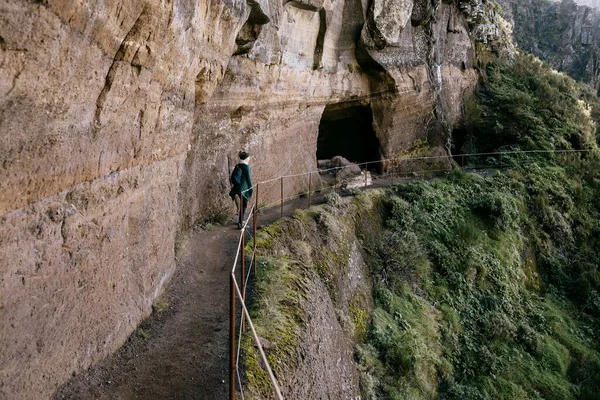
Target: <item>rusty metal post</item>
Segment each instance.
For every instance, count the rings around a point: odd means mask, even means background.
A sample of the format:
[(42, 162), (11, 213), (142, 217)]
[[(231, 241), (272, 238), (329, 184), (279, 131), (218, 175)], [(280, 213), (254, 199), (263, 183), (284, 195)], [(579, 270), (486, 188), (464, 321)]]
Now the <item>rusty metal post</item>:
[(255, 212), (257, 212), (258, 214), (259, 204), (259, 184), (256, 184), (255, 193)]
[(235, 400), (235, 344), (236, 340), (235, 323), (235, 298), (234, 277), (233, 272), (230, 276), (230, 345), (230, 367), (229, 388), (230, 400)]
[[(245, 258), (245, 229), (243, 229), (241, 235), (241, 292), (241, 297), (242, 295), (241, 301), (243, 302), (245, 299), (245, 287), (246, 281)], [(240, 323), (242, 332), (244, 329), (244, 319), (243, 312)]]
[(364, 169), (365, 179), (365, 189), (368, 185), (368, 178), (367, 171), (368, 173), (367, 167), (365, 164), (365, 171)]
[(284, 186), (283, 175), (280, 179), (281, 185), (281, 218), (283, 218), (283, 212), (284, 194)]
[(242, 299), (240, 300), (244, 301), (245, 295), (245, 249), (244, 251), (245, 243), (245, 230), (246, 229), (242, 230), (241, 239), (241, 287)]
[(255, 201), (255, 205), (253, 217), (253, 258), (252, 262), (254, 266), (254, 274), (256, 277), (256, 271), (257, 267), (256, 260), (256, 244), (258, 219), (259, 205), (259, 184), (256, 185)]
[(309, 209), (311, 207), (312, 193), (312, 172), (310, 172), (309, 175), (309, 182), (308, 199), (308, 205)]
[(254, 276), (256, 276), (256, 271), (257, 267), (256, 260), (256, 255), (257, 249), (256, 240), (258, 216), (255, 209), (255, 211), (253, 215), (253, 249), (252, 260), (252, 264), (254, 267)]

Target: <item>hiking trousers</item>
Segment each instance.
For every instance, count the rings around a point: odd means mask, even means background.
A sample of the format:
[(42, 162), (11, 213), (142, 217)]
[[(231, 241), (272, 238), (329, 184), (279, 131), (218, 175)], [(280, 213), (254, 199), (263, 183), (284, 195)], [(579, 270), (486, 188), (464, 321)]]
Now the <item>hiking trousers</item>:
[[(236, 204), (238, 215), (238, 227), (240, 227), (240, 229), (244, 219), (244, 218), (248, 203), (248, 199), (244, 196), (240, 194), (235, 194), (235, 195), (234, 199)], [(240, 212), (240, 197), (242, 200), (242, 209), (240, 214)]]

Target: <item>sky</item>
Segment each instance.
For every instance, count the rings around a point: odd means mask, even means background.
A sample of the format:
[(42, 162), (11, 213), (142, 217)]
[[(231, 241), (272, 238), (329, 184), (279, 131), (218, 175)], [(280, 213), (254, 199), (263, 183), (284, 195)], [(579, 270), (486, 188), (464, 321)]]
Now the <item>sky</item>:
[(582, 5), (586, 5), (592, 7), (596, 7), (594, 8), (600, 9), (600, 0), (575, 0), (575, 2)]

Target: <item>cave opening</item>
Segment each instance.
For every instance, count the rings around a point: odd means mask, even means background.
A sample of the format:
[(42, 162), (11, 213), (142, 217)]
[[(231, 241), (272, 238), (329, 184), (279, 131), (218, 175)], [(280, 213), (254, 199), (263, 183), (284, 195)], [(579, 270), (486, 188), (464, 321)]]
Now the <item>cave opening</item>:
[[(339, 103), (327, 105), (324, 110), (320, 122), (316, 156), (318, 160), (330, 159), (335, 156), (341, 156), (354, 163), (363, 163), (380, 160), (381, 154), (381, 145), (373, 128), (373, 115), (370, 105), (365, 105), (353, 103)], [(368, 164), (368, 169), (376, 171), (380, 169), (380, 163)]]

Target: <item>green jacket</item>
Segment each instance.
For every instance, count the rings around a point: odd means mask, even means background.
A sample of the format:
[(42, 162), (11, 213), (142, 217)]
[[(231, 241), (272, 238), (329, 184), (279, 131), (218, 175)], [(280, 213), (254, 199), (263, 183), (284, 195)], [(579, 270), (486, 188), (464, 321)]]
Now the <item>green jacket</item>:
[(234, 184), (229, 194), (233, 198), (237, 194), (242, 193), (248, 201), (252, 196), (253, 190), (252, 185), (253, 187), (251, 176), (251, 170), (249, 165), (244, 163), (238, 163), (242, 171), (242, 179), (240, 184)]

